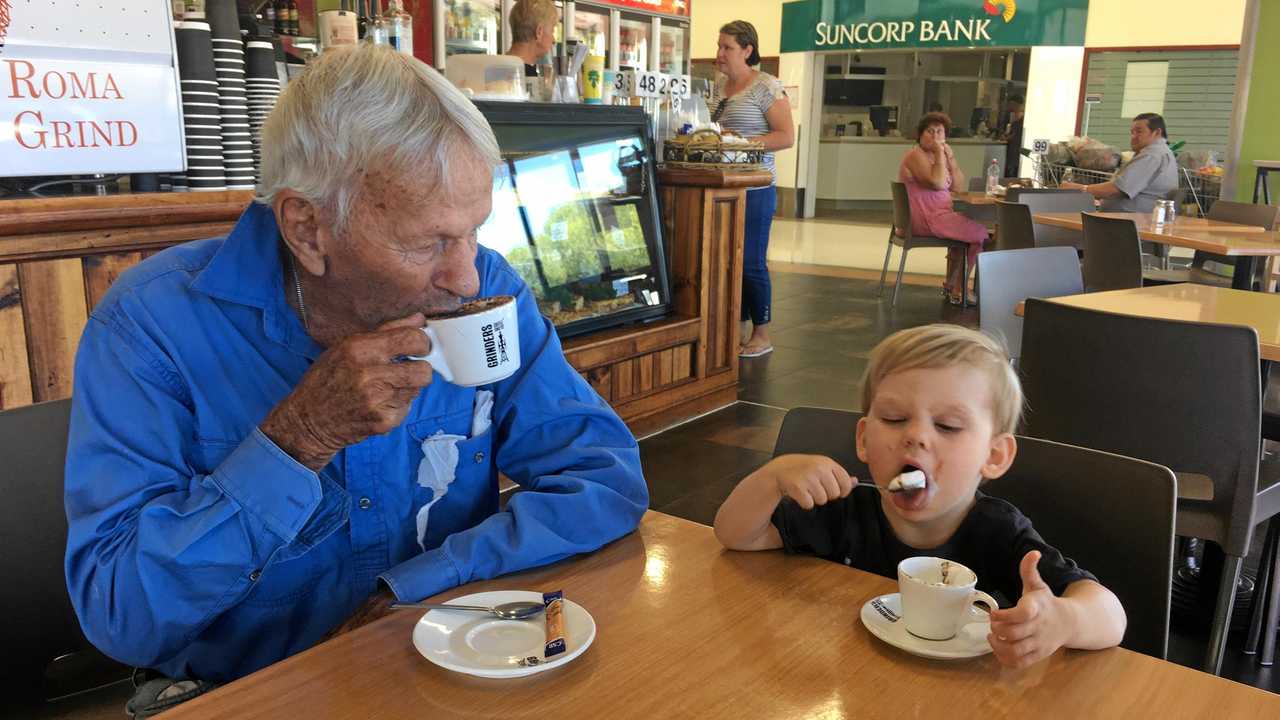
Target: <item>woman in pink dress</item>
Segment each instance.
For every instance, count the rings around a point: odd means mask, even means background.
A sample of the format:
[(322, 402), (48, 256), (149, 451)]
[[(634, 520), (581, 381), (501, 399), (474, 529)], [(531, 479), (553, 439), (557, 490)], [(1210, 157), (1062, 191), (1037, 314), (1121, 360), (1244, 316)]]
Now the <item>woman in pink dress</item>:
[[(917, 125), (918, 140), (916, 145), (904, 155), (899, 171), (898, 180), (906, 185), (911, 210), (913, 234), (968, 242), (968, 267), (970, 272), (975, 268), (977, 255), (988, 236), (986, 227), (953, 210), (951, 196), (952, 187), (966, 187), (966, 178), (956, 163), (951, 147), (945, 142), (951, 122), (946, 114), (934, 112), (926, 114)], [(962, 284), (969, 282), (967, 277), (961, 278), (962, 266), (959, 249), (949, 249), (944, 290), (954, 305), (960, 305)], [(974, 295), (969, 293), (970, 304), (975, 304)]]

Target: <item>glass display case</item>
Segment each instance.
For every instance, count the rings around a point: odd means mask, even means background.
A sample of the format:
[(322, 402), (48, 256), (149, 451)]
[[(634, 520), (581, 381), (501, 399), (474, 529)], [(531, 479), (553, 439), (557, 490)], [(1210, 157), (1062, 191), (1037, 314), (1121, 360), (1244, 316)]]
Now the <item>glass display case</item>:
[(500, 52), (501, 4), (500, 0), (443, 0), (445, 55), (466, 54), (496, 54)]
[(650, 17), (633, 16), (624, 14), (621, 18), (619, 28), (619, 67), (623, 69), (631, 69), (639, 71), (645, 71), (649, 69), (650, 40), (652, 25)]
[(503, 162), (495, 171), (492, 214), (478, 232), (480, 244), (500, 252), (531, 287), (543, 314), (552, 320), (562, 337), (666, 315), (671, 303), (658, 209), (651, 139), (647, 117), (640, 108), (490, 103), (478, 103), (491, 124), (502, 150)]
[(586, 45), (590, 54), (606, 57), (606, 67), (608, 66), (609, 30), (610, 15), (607, 9), (587, 6), (579, 4), (575, 6), (572, 34), (569, 41), (577, 41)]
[(671, 74), (685, 74), (689, 72), (688, 63), (687, 47), (689, 42), (689, 26), (688, 22), (663, 19), (661, 26), (661, 33), (659, 49), (659, 72)]

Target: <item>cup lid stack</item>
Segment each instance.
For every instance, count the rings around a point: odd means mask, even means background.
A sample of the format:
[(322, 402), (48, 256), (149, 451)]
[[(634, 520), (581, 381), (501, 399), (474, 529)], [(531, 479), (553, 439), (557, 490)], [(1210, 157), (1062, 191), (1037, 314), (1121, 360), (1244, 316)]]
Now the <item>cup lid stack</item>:
[(222, 120), (219, 91), (209, 24), (204, 22), (185, 21), (174, 24), (181, 84), (187, 164), (187, 172), (172, 174), (173, 191), (205, 191), (222, 190), (226, 186), (222, 140)]
[(212, 52), (218, 86), (218, 100), (221, 119), (221, 135), (227, 187), (231, 189), (253, 189), (255, 185), (255, 168), (245, 87), (245, 50), (242, 42), (236, 0), (206, 0), (206, 11), (211, 29)]
[(255, 165), (260, 171), (261, 155), (261, 130), (277, 101), (281, 88), (276, 66), (274, 45), (270, 42), (262, 41), (249, 41), (246, 46), (246, 85), (249, 121)]

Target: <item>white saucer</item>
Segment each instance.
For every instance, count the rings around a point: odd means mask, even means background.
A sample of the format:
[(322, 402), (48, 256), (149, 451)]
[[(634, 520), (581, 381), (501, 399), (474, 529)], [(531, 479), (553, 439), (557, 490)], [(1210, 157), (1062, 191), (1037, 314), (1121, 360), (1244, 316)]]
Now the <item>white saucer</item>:
[[(566, 636), (566, 651), (548, 660), (543, 659), (545, 644), (545, 614), (524, 621), (504, 620), (478, 612), (429, 610), (413, 628), (413, 645), (427, 660), (446, 669), (480, 677), (499, 678), (522, 677), (564, 665), (582, 654), (594, 640), (596, 627), (592, 616), (578, 604), (566, 599), (562, 605)], [(527, 591), (492, 591), (451, 598), (448, 603), (489, 606), (516, 601), (543, 602), (542, 593)], [(527, 658), (536, 658), (531, 665)]]
[(990, 629), (987, 612), (973, 606), (969, 609), (976, 621), (966, 624), (955, 637), (945, 641), (934, 641), (922, 639), (909, 633), (902, 618), (901, 599), (899, 592), (874, 598), (866, 603), (861, 610), (861, 621), (872, 634), (889, 644), (915, 655), (935, 659), (963, 659), (981, 656), (993, 652), (987, 639)]

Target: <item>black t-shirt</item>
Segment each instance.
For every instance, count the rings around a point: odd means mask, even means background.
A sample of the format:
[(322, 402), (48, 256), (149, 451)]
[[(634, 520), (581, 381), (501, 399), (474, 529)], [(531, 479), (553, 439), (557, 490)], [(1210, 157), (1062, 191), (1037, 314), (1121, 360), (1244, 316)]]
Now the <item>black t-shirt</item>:
[(806, 511), (787, 498), (780, 503), (772, 517), (787, 552), (814, 555), (896, 580), (898, 562), (909, 557), (932, 556), (957, 561), (977, 573), (977, 588), (990, 594), (1004, 607), (1014, 606), (1023, 594), (1019, 567), (1022, 559), (1030, 550), (1039, 550), (1043, 554), (1038, 566), (1041, 577), (1056, 595), (1061, 595), (1072, 582), (1097, 579), (1044, 541), (1026, 517), (1009, 502), (977, 492), (974, 506), (950, 539), (936, 548), (913, 548), (899, 540), (884, 514), (878, 490), (858, 486), (848, 497)]
[(526, 77), (538, 77), (538, 67), (533, 64), (524, 63), (524, 73)]

